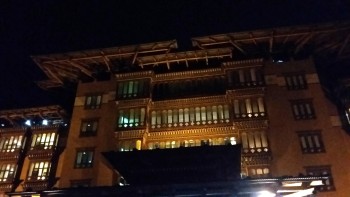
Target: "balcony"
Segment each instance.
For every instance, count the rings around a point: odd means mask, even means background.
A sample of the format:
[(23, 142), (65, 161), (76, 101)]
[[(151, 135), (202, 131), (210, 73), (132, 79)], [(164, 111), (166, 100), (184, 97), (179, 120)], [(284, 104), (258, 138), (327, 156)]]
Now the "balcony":
[(36, 145), (32, 147), (31, 147), (27, 154), (29, 158), (47, 158), (52, 157), (53, 154), (56, 149), (56, 146), (52, 145)]

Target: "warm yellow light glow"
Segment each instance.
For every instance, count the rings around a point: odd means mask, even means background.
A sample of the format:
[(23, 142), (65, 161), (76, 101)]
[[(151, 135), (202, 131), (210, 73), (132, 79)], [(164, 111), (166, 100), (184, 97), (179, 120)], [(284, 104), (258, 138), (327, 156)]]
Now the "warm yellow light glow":
[(322, 180), (315, 180), (311, 182), (310, 186), (318, 186), (323, 185), (323, 184)]
[(313, 194), (314, 188), (309, 188), (311, 189), (301, 190), (297, 192), (292, 194), (286, 195), (283, 197), (305, 197), (305, 196)]
[(298, 187), (302, 186), (302, 182), (282, 182), (282, 185), (285, 187)]
[(257, 197), (275, 197), (276, 195), (276, 194), (269, 191), (262, 191), (258, 192), (258, 193)]

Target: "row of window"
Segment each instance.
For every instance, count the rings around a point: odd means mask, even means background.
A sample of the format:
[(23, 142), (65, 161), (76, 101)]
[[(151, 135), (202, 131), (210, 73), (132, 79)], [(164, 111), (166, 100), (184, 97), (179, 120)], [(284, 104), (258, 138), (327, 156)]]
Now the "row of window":
[(2, 136), (0, 139), (0, 152), (13, 152), (20, 149), (24, 147), (24, 143), (25, 139), (24, 140), (23, 135), (19, 135), (17, 136)]
[(160, 110), (156, 110), (151, 112), (151, 128), (172, 127), (177, 127), (198, 125), (223, 123), (225, 122), (229, 122), (230, 117), (228, 105), (215, 105), (213, 106), (208, 106), (183, 108), (179, 109)]
[(118, 82), (118, 86), (117, 97), (118, 99), (122, 99), (139, 98), (149, 96), (150, 92), (149, 88), (150, 80), (148, 79), (141, 79), (137, 80), (133, 80), (129, 81)]
[(267, 137), (265, 132), (249, 132), (245, 133), (242, 133), (241, 136), (243, 152), (246, 153), (254, 153), (267, 152), (269, 151)]
[(145, 108), (132, 108), (130, 109), (122, 109), (118, 111), (118, 128), (124, 128), (137, 127), (144, 126), (145, 124)]
[(237, 118), (242, 118), (261, 117), (266, 116), (264, 104), (262, 96), (258, 98), (253, 98), (239, 99), (235, 99), (233, 103), (234, 103), (234, 117)]
[[(191, 147), (200, 146), (211, 145), (235, 145), (237, 142), (235, 137), (227, 137), (225, 138), (220, 138), (204, 139), (198, 140), (200, 139), (194, 140), (180, 140), (182, 141), (177, 140), (172, 141), (152, 142), (148, 143), (148, 149), (152, 150), (153, 149), (166, 149), (170, 148)], [(135, 149), (140, 150), (141, 150), (141, 140), (135, 140), (137, 141), (129, 140), (128, 141), (124, 141), (120, 142), (119, 147), (119, 151), (131, 151)]]
[[(31, 139), (31, 143), (30, 150), (39, 149), (51, 149), (55, 146), (57, 145), (58, 137), (58, 135), (54, 132), (49, 132), (47, 133), (33, 134)], [(13, 152), (20, 149), (23, 149), (25, 144), (26, 139), (25, 139), (22, 134), (17, 136), (2, 136), (0, 139), (0, 152)]]
[[(199, 78), (182, 81), (175, 81), (155, 84), (153, 90), (153, 96), (155, 100), (167, 98), (176, 98), (181, 97), (185, 94), (194, 95), (192, 96), (203, 94), (204, 92), (211, 93), (225, 93), (224, 77), (218, 77), (204, 78)], [(227, 72), (228, 76), (227, 78), (228, 86), (238, 88), (243, 87), (264, 86), (264, 78), (262, 68), (244, 68), (246, 69), (231, 70)], [(117, 99), (127, 99), (149, 97), (150, 93), (150, 79), (139, 79), (137, 80), (131, 80), (118, 82)], [(301, 73), (288, 73), (284, 75), (287, 90), (298, 90), (307, 88), (307, 84), (305, 74)], [(85, 99), (85, 109), (99, 109), (102, 102), (102, 97), (101, 93), (96, 95), (87, 95)]]

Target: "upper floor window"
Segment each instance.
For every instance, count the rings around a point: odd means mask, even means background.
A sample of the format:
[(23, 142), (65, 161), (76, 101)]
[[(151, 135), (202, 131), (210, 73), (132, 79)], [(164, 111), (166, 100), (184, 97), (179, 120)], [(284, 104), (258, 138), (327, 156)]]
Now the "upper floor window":
[(87, 97), (86, 95), (85, 102), (85, 109), (96, 109), (100, 108), (102, 101), (102, 95), (88, 95)]
[(16, 171), (17, 167), (16, 164), (4, 164), (0, 165), (0, 182), (12, 182), (14, 178)]
[(260, 67), (254, 67), (250, 68), (247, 68), (235, 70), (232, 70), (228, 71), (228, 83), (230, 87), (240, 88), (241, 87), (249, 87), (260, 86), (264, 85), (263, 69)]
[(301, 100), (291, 101), (291, 102), (293, 113), (295, 120), (310, 119), (314, 119), (316, 118), (314, 108), (312, 104), (311, 98), (306, 100)]
[(307, 87), (307, 83), (304, 74), (287, 74), (284, 76), (286, 83), (287, 89), (289, 90), (293, 90), (306, 89)]
[(146, 79), (140, 79), (138, 80), (126, 81), (122, 81), (118, 82), (118, 89), (117, 98), (121, 99), (136, 98), (143, 97), (149, 95), (149, 86), (150, 80)]
[(261, 98), (255, 98), (235, 99), (234, 102), (234, 117), (237, 118), (251, 118), (262, 117), (266, 116), (266, 115), (263, 98), (259, 97)]
[(122, 128), (139, 127), (145, 126), (145, 108), (133, 108), (129, 109), (120, 109), (118, 112), (118, 128)]
[(334, 183), (332, 176), (331, 170), (330, 166), (309, 166), (305, 167), (307, 175), (312, 176), (316, 176), (320, 177), (324, 176), (328, 176), (329, 178), (323, 182), (323, 185), (319, 186), (316, 187), (316, 190), (321, 192), (326, 191), (330, 191), (335, 190)]
[(23, 140), (23, 136), (21, 135), (17, 136), (5, 136), (1, 137), (0, 146), (0, 152), (13, 152), (20, 149), (23, 145), (24, 144)]
[(94, 119), (90, 120), (83, 120), (81, 124), (80, 132), (80, 136), (95, 136), (97, 132), (98, 126), (98, 121), (97, 119)]
[(30, 165), (28, 174), (27, 179), (27, 180), (31, 181), (42, 180), (47, 180), (49, 175), (51, 164), (49, 161), (41, 161), (37, 162), (32, 162)]
[(230, 118), (229, 109), (228, 105), (215, 105), (211, 106), (203, 106), (174, 109), (155, 110), (151, 112), (151, 124), (152, 128), (171, 127), (194, 126), (209, 124), (228, 123)]
[(302, 151), (304, 152), (302, 153), (316, 153), (325, 152), (325, 150), (322, 138), (321, 133), (320, 131), (299, 131), (298, 134)]
[(53, 147), (57, 145), (57, 134), (53, 132), (51, 133), (45, 133), (33, 134), (31, 145), (31, 150), (38, 149), (50, 149), (55, 148)]
[(76, 154), (75, 167), (76, 168), (88, 168), (92, 167), (93, 163), (94, 150), (90, 148), (88, 149), (78, 150)]
[(259, 132), (243, 132), (241, 135), (243, 152), (246, 153), (254, 153), (267, 152), (269, 151), (267, 137), (265, 132), (261, 132), (257, 131)]

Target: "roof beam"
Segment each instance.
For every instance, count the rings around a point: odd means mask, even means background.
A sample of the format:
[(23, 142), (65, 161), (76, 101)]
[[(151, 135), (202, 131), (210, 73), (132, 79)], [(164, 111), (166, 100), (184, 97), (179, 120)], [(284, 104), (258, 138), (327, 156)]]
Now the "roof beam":
[(349, 34), (343, 43), (339, 50), (337, 54), (337, 58), (339, 58), (344, 50), (346, 46), (347, 46), (350, 39), (350, 34)]
[(299, 52), (302, 47), (313, 37), (313, 33), (309, 33), (311, 34), (305, 36), (305, 38), (304, 36), (301, 42), (300, 40), (300, 42), (297, 46), (294, 53), (295, 53), (295, 54)]
[(273, 30), (271, 33), (271, 36), (269, 40), (269, 51), (271, 54), (273, 50), (274, 38), (274, 34), (275, 34)]

